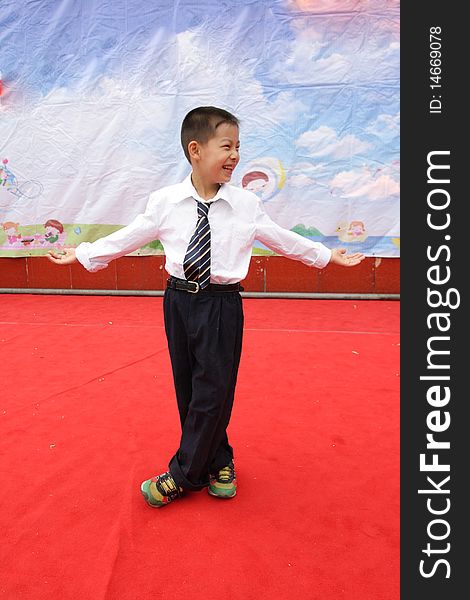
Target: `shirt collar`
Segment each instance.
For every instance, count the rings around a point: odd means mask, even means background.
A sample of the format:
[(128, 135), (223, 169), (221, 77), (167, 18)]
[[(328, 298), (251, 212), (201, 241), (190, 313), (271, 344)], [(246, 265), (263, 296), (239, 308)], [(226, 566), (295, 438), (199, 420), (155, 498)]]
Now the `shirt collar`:
[[(200, 197), (192, 183), (191, 174), (189, 174), (183, 181), (180, 186), (180, 193), (174, 197), (174, 202), (179, 202), (188, 198), (192, 198), (202, 202), (208, 202)], [(222, 184), (217, 193), (208, 203), (212, 203), (220, 199), (226, 201), (229, 205), (233, 207), (233, 199), (231, 193), (230, 186), (226, 184)]]

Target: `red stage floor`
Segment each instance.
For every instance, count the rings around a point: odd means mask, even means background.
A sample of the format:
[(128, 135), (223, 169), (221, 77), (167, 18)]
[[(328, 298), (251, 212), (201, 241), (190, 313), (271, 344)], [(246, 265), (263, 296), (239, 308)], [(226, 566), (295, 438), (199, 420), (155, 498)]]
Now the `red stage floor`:
[(140, 481), (162, 471), (178, 445), (179, 427), (159, 297), (2, 295), (0, 299), (2, 396), (0, 407), (1, 494), (0, 597), (10, 600), (100, 600), (181, 599), (270, 600), (287, 597), (297, 600), (399, 600), (399, 303), (391, 301), (245, 299), (245, 339), (237, 393), (229, 435), (235, 450), (239, 492), (234, 500), (217, 500), (200, 491), (158, 511), (147, 506), (139, 493)]

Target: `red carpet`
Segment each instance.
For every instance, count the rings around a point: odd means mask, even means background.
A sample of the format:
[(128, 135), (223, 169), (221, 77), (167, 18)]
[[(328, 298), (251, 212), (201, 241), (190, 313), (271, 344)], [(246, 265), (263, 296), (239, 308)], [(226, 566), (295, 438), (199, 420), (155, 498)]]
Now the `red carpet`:
[(245, 300), (246, 332), (237, 394), (229, 433), (234, 446), (239, 486), (234, 500), (211, 499), (204, 490), (160, 510), (147, 507), (139, 492), (140, 481), (166, 469), (167, 462), (179, 443), (179, 427), (162, 319), (161, 297), (140, 297), (4, 295), (0, 297), (2, 397), (0, 408), (1, 495), (0, 598), (38, 600), (100, 600), (181, 599), (270, 600), (287, 597), (297, 600), (399, 600), (399, 302), (380, 301), (298, 300)]

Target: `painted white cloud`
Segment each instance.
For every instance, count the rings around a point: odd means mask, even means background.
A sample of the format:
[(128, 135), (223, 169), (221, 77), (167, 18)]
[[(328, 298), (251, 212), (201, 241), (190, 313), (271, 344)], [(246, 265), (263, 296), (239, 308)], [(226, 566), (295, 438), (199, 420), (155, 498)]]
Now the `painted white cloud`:
[(337, 159), (346, 158), (362, 153), (371, 147), (370, 143), (363, 141), (351, 134), (339, 137), (333, 128), (326, 126), (321, 126), (315, 130), (304, 132), (296, 141), (297, 146), (304, 149), (312, 158), (326, 157), (330, 156)]
[(394, 197), (398, 195), (400, 190), (399, 184), (388, 172), (383, 172), (380, 168), (373, 171), (366, 166), (359, 170), (342, 171), (335, 176), (331, 182), (331, 189), (336, 193), (348, 198), (367, 198), (373, 200), (384, 199)]
[(310, 190), (314, 187), (328, 187), (328, 184), (326, 183), (327, 171), (325, 163), (313, 163), (299, 162), (289, 169), (287, 176), (287, 183), (290, 188), (300, 189), (305, 188), (309, 188)]
[(316, 183), (316, 180), (303, 173), (298, 173), (290, 176), (288, 182), (289, 187), (294, 188), (301, 188), (310, 187)]
[(275, 61), (271, 69), (271, 75), (282, 81), (287, 81), (292, 84), (305, 84), (314, 85), (368, 82), (399, 79), (399, 53), (398, 28), (394, 27), (393, 19), (370, 15), (352, 19), (344, 14), (334, 14), (336, 7), (330, 6), (332, 15), (321, 17), (314, 27), (310, 19), (293, 20), (291, 26), (295, 37), (285, 46), (282, 59)]
[(290, 83), (312, 83), (316, 85), (326, 83), (347, 81), (352, 64), (350, 58), (337, 52), (323, 58), (322, 53), (327, 44), (321, 40), (322, 35), (312, 28), (295, 31), (295, 37), (290, 43), (286, 51), (286, 57), (279, 61), (275, 62), (271, 70), (272, 74), (281, 81), (286, 80)]
[(384, 142), (390, 141), (398, 136), (400, 132), (400, 112), (394, 115), (388, 114), (381, 114), (377, 116), (375, 120), (368, 125), (365, 130), (368, 133), (377, 136)]

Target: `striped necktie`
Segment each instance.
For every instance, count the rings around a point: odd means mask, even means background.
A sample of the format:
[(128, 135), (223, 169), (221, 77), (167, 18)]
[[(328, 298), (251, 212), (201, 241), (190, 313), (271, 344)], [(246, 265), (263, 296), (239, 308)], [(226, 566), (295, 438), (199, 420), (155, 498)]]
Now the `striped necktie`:
[(198, 218), (195, 231), (190, 240), (183, 263), (183, 268), (185, 275), (187, 281), (197, 281), (201, 289), (206, 288), (210, 281), (211, 252), (210, 247), (211, 235), (208, 214), (210, 205), (196, 201)]

